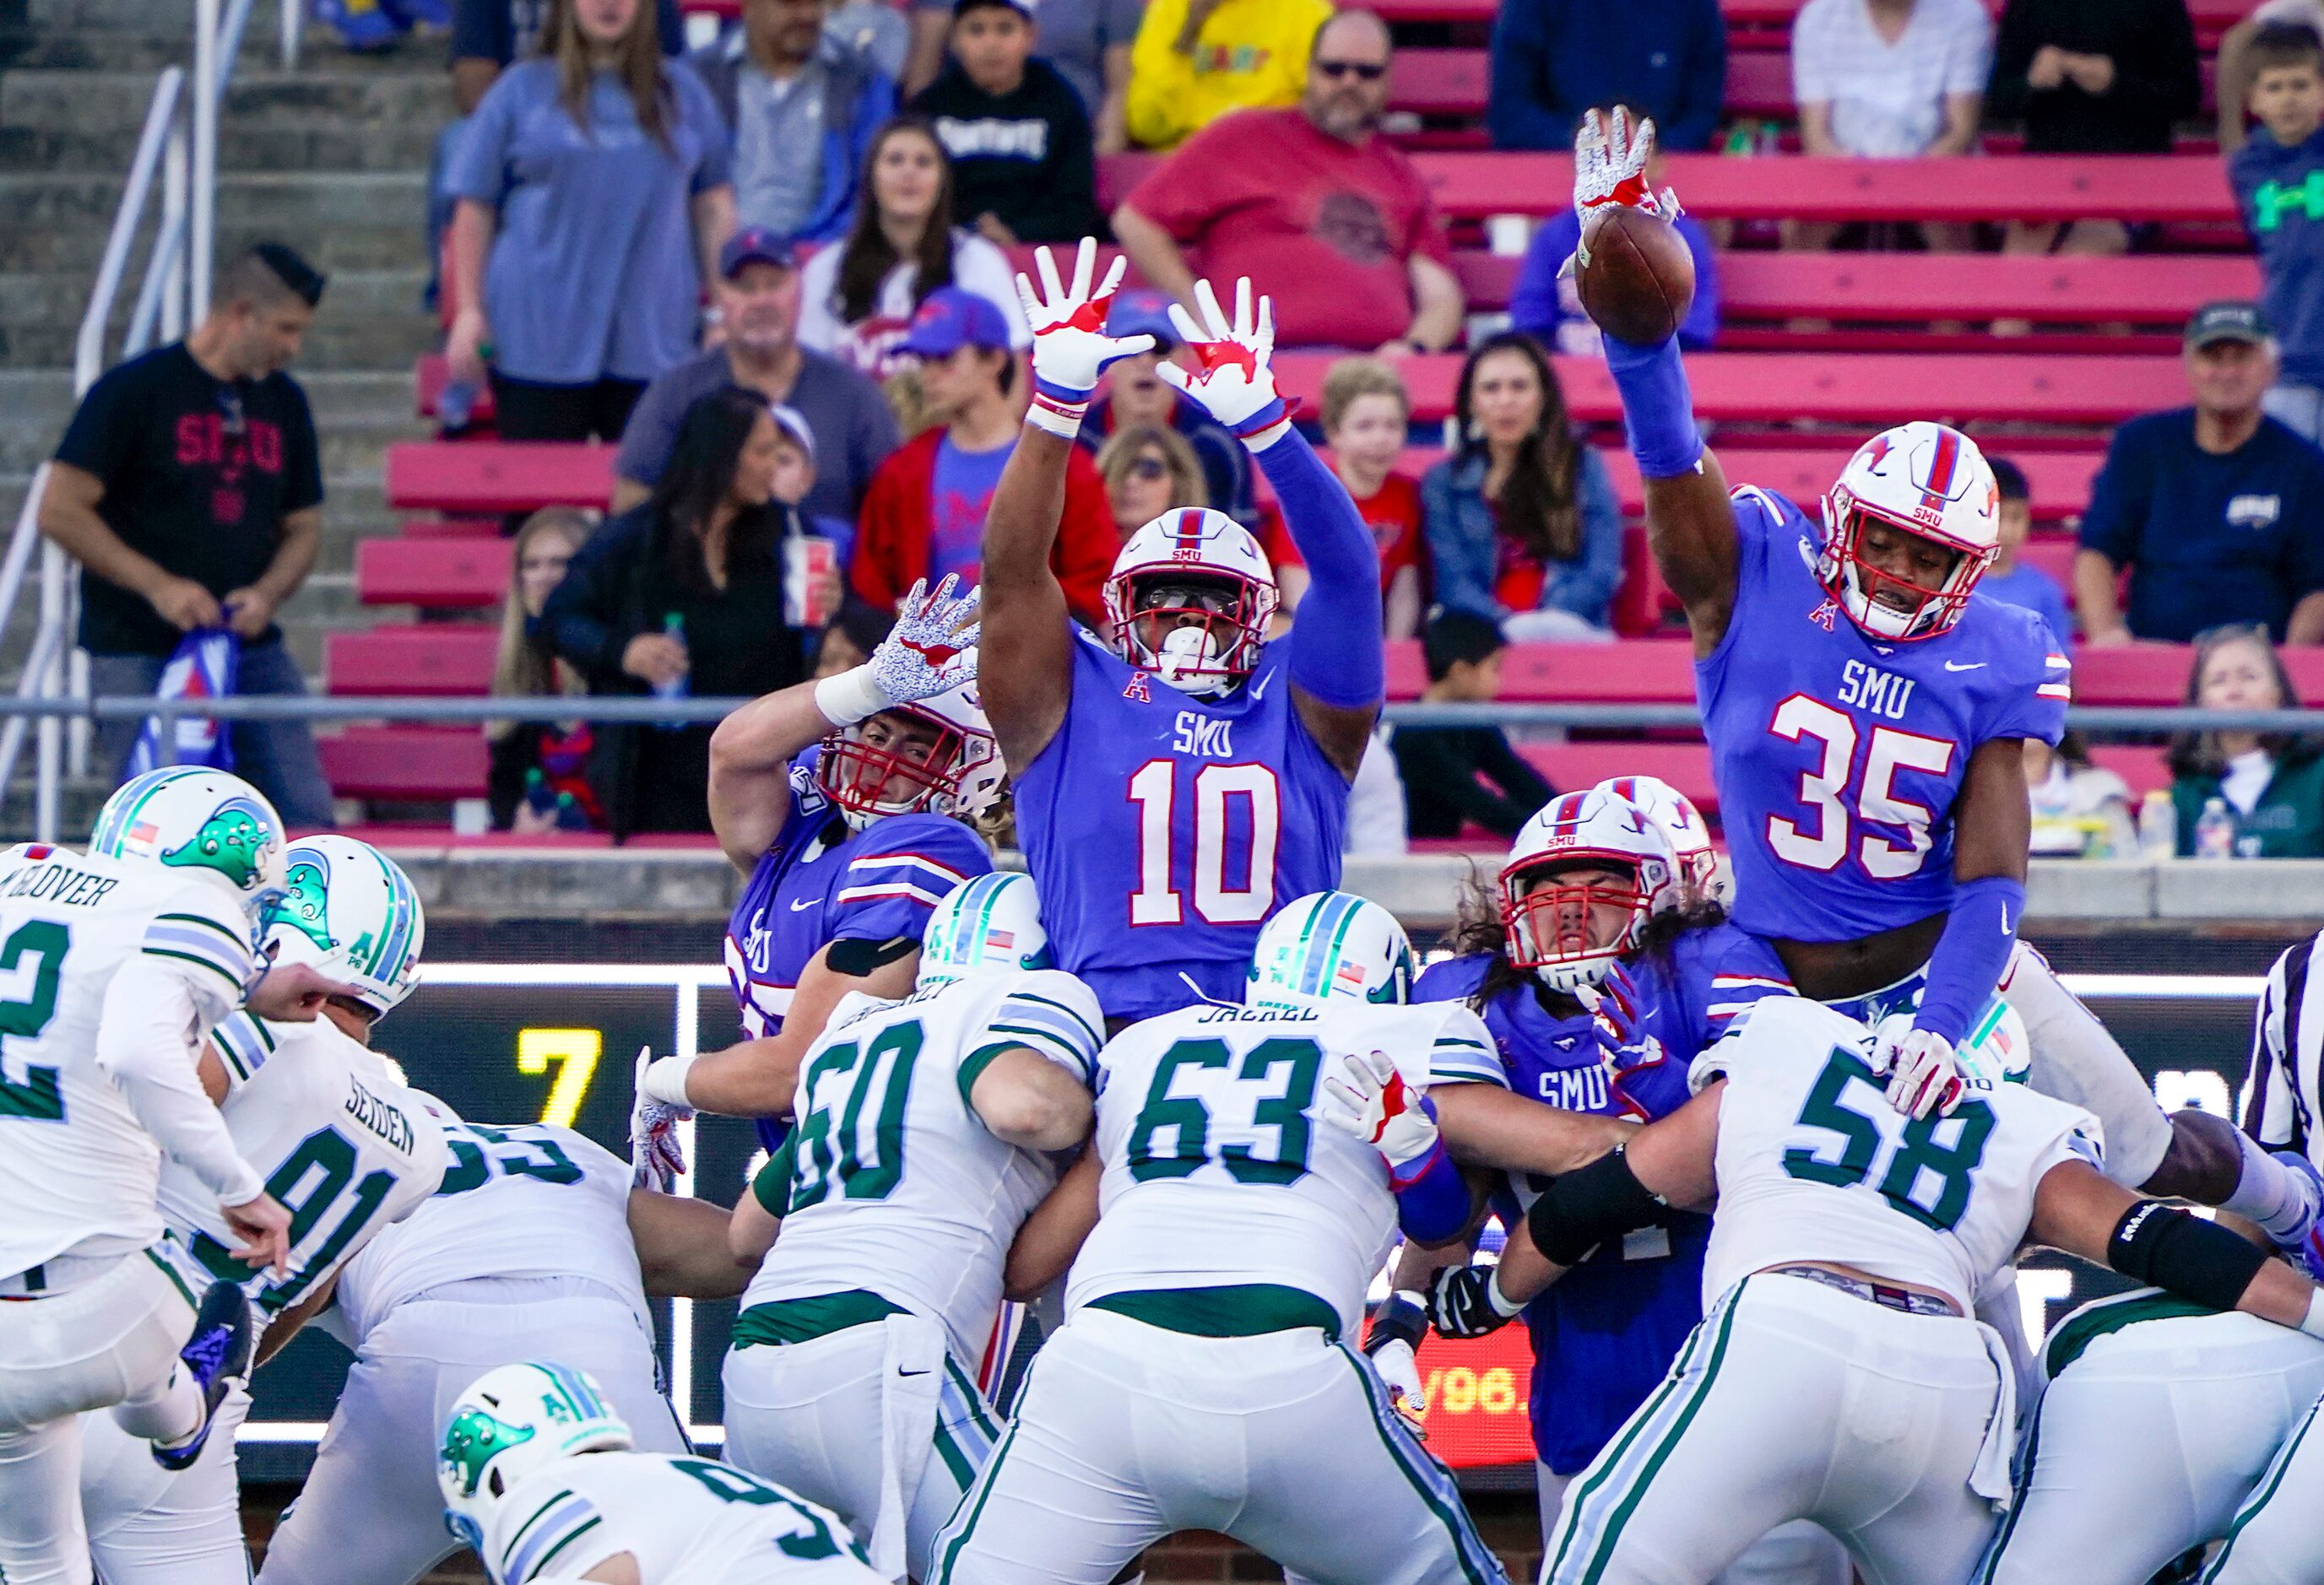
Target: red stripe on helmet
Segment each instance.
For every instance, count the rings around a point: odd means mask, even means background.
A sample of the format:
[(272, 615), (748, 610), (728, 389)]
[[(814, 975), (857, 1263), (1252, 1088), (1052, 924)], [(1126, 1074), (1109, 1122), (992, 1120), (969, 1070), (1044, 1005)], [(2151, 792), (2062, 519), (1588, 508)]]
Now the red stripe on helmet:
[(1950, 486), (1960, 454), (1960, 437), (1956, 431), (1949, 428), (1940, 428), (1937, 445), (1930, 467), (1930, 482), (1926, 487), (1928, 493), (1949, 498)]

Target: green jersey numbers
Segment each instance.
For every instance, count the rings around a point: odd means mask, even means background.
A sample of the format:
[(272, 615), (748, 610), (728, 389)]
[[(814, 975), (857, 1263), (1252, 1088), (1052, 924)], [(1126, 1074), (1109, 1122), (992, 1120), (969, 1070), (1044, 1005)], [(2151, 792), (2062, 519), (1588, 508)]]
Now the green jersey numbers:
[[(330, 1271), (358, 1235), (378, 1216), (399, 1183), (394, 1173), (375, 1169), (356, 1182), (357, 1147), (335, 1128), (309, 1133), (267, 1178), (265, 1191), (292, 1213), (288, 1239), (295, 1259), (291, 1275), (279, 1282), (263, 1267), (255, 1272), (217, 1239), (207, 1232), (194, 1233), (188, 1245), (195, 1258), (217, 1278), (249, 1285), (255, 1276), (261, 1280), (253, 1300), (268, 1316), (277, 1313), (301, 1297), (318, 1274)], [(320, 1235), (310, 1249), (309, 1235)]]
[[(785, 1509), (801, 1523), (798, 1533), (777, 1541), (777, 1549), (785, 1555), (808, 1562), (843, 1556), (843, 1548), (820, 1514), (782, 1491), (731, 1465), (692, 1458), (677, 1457), (669, 1461), (671, 1468), (690, 1478), (725, 1502)], [(845, 1555), (862, 1558), (851, 1541)]]
[(822, 1202), (835, 1192), (849, 1201), (884, 1201), (900, 1182), (905, 1164), (905, 1118), (913, 1076), (927, 1037), (921, 1023), (916, 1018), (890, 1025), (870, 1037), (827, 1046), (814, 1056), (799, 1083), (796, 1167), (788, 1207), (793, 1213)]
[(1784, 1169), (1796, 1179), (1845, 1187), (1870, 1182), (1895, 1208), (1938, 1231), (1954, 1230), (1968, 1210), (1976, 1173), (1997, 1124), (1987, 1102), (1973, 1097), (1962, 1101), (1951, 1116), (1907, 1120), (1887, 1105), (1884, 1087), (1860, 1054), (1835, 1046), (1801, 1109), (1796, 1126), (1831, 1138), (1784, 1150)]
[(583, 1172), (554, 1136), (542, 1128), (494, 1128), (462, 1122), (445, 1126), (445, 1136), (452, 1157), (437, 1193), (444, 1196), (473, 1191), (496, 1177), (530, 1176), (556, 1185), (582, 1182)]
[[(1128, 1139), (1126, 1159), (1136, 1181), (1187, 1177), (1214, 1161), (1242, 1184), (1285, 1184), (1301, 1178), (1308, 1170), (1312, 1129), (1309, 1110), (1314, 1101), (1323, 1055), (1321, 1047), (1310, 1038), (1273, 1037), (1259, 1042), (1237, 1064), (1224, 1040), (1190, 1037), (1175, 1043), (1160, 1058)], [(1231, 1073), (1231, 1080), (1201, 1084), (1193, 1076), (1207, 1069)], [(1228, 1124), (1248, 1115), (1250, 1125), (1231, 1130), (1245, 1137), (1224, 1142)]]
[(69, 927), (59, 922), (35, 919), (19, 926), (0, 945), (0, 1118), (62, 1123), (65, 1112), (58, 1067), (24, 1064), (14, 1077), (5, 1037), (37, 1039), (55, 1016), (63, 962), (70, 945)]

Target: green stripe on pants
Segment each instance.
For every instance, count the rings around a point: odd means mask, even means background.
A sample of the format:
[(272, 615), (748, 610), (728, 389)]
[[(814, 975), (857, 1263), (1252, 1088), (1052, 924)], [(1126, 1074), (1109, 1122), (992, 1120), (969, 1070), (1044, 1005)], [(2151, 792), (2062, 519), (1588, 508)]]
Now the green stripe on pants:
[(1502, 1585), (1508, 1578), (1476, 1531), (1455, 1487), (1448, 1497), (1434, 1479), (1416, 1466), (1401, 1442), (1407, 1433), (1370, 1369), (1343, 1342), (1333, 1345), (1353, 1368), (1372, 1411), (1376, 1429), (1393, 1462), (1450, 1534), (1464, 1577), (1475, 1585)]

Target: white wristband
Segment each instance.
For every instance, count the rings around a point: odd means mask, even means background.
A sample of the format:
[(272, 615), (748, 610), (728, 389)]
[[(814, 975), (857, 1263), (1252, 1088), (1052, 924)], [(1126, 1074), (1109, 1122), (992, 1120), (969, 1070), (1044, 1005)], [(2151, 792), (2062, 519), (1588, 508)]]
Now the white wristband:
[(2310, 1335), (2324, 1339), (2324, 1288), (2312, 1289), (2308, 1312), (2297, 1329)]
[(1497, 1263), (1489, 1280), (1487, 1298), (1494, 1310), (1505, 1320), (1516, 1318), (1525, 1307), (1525, 1302), (1510, 1300), (1502, 1289), (1499, 1280), (1501, 1272)]
[(687, 1095), (686, 1083), (687, 1074), (698, 1056), (693, 1055), (671, 1055), (658, 1059), (648, 1065), (639, 1083), (640, 1090), (652, 1100), (671, 1106), (690, 1108), (693, 1104)]
[(1069, 411), (1046, 405), (1038, 398), (1028, 408), (1026, 414), (1026, 421), (1055, 436), (1071, 441), (1077, 437), (1082, 422), (1082, 411), (1077, 409)]
[(892, 706), (893, 703), (878, 684), (868, 663), (819, 681), (813, 693), (817, 710), (835, 727), (845, 728)]

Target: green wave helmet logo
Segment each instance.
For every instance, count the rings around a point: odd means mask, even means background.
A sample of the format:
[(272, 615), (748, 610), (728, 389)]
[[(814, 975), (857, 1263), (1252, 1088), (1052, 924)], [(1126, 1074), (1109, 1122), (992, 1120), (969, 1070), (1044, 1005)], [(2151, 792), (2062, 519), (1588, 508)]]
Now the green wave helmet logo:
[(337, 945), (328, 927), (327, 912), (328, 863), (324, 854), (315, 849), (295, 848), (290, 855), (286, 894), (272, 910), (272, 919), (294, 926), (327, 953)]
[(222, 874), (240, 890), (248, 890), (259, 876), (262, 854), (276, 835), (264, 810), (252, 799), (236, 797), (221, 804), (186, 843), (160, 855), (164, 866), (210, 869)]
[(447, 1427), (439, 1457), (440, 1467), (458, 1476), (462, 1496), (475, 1496), (488, 1463), (503, 1451), (533, 1439), (533, 1428), (511, 1425), (480, 1408), (470, 1407), (460, 1412)]

